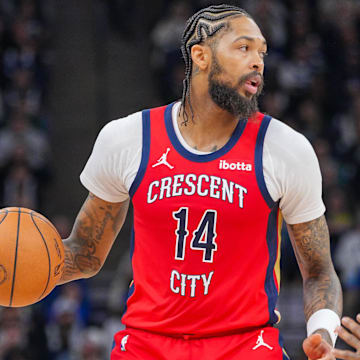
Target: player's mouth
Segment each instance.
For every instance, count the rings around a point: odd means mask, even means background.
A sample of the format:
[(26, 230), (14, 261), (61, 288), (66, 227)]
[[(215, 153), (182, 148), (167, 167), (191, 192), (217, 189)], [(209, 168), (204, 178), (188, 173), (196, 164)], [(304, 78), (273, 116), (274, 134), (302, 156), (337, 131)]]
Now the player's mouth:
[(261, 76), (259, 75), (255, 75), (246, 80), (244, 84), (244, 87), (247, 92), (253, 95), (254, 95), (257, 93), (260, 86), (262, 82)]

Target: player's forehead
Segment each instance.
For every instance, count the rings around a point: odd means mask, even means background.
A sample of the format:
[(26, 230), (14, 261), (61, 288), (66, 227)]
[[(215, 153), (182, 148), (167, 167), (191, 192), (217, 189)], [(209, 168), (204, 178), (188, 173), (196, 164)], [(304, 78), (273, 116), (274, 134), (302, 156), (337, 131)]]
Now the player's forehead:
[(238, 39), (251, 39), (250, 42), (255, 40), (262, 44), (262, 43), (266, 44), (266, 40), (263, 35), (259, 27), (254, 20), (246, 16), (239, 16), (228, 20), (229, 27), (228, 31), (224, 34), (223, 39), (226, 41), (230, 41), (232, 42)]

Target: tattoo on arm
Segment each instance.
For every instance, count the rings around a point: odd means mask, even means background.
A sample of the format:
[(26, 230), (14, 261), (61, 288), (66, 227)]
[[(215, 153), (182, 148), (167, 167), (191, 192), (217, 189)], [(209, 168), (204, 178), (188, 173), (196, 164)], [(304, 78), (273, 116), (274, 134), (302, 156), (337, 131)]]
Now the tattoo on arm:
[(90, 277), (97, 273), (100, 269), (114, 241), (124, 222), (128, 207), (129, 201), (119, 204), (114, 204), (106, 202), (98, 198), (90, 193), (78, 215), (71, 234), (69, 238), (64, 240), (65, 250), (65, 262), (64, 271), (60, 283), (67, 282), (79, 278)]
[(303, 277), (304, 289), (304, 309), (306, 320), (316, 311), (320, 309), (327, 308), (337, 312), (341, 317), (342, 309), (342, 294), (340, 282), (336, 274), (331, 260), (329, 236), (328, 228), (326, 223), (325, 216), (321, 217), (312, 221), (300, 224), (290, 225), (288, 227), (294, 250)]

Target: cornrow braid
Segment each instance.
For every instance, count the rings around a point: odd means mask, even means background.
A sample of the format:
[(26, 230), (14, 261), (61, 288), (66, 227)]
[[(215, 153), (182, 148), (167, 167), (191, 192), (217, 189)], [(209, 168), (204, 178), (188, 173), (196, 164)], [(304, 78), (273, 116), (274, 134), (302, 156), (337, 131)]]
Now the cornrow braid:
[(190, 88), (193, 62), (191, 56), (191, 49), (193, 45), (198, 44), (213, 36), (223, 29), (227, 27), (227, 22), (223, 19), (234, 16), (246, 16), (252, 18), (246, 11), (238, 7), (224, 4), (222, 5), (214, 5), (203, 9), (194, 14), (187, 22), (183, 33), (182, 40), (181, 50), (185, 64), (185, 78), (183, 81), (183, 89), (181, 105), (184, 117), (185, 126), (188, 120), (188, 115), (185, 109), (186, 100), (188, 101), (193, 119), (193, 110), (190, 97)]

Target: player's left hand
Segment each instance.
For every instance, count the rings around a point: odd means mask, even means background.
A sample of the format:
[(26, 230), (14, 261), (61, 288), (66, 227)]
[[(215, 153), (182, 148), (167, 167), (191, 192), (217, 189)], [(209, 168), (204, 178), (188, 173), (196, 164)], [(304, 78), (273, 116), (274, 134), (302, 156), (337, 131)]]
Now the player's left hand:
[(324, 340), (320, 334), (313, 334), (304, 340), (303, 345), (303, 349), (305, 353), (308, 357), (308, 360), (336, 360), (332, 350), (333, 350), (330, 344)]
[(342, 323), (348, 330), (343, 327), (338, 327), (337, 330), (339, 337), (343, 339), (347, 344), (351, 346), (356, 350), (355, 352), (346, 350), (333, 349), (333, 354), (339, 359), (349, 360), (353, 360), (360, 359), (360, 314), (358, 314), (356, 318), (357, 322), (352, 319), (348, 317), (342, 318)]

